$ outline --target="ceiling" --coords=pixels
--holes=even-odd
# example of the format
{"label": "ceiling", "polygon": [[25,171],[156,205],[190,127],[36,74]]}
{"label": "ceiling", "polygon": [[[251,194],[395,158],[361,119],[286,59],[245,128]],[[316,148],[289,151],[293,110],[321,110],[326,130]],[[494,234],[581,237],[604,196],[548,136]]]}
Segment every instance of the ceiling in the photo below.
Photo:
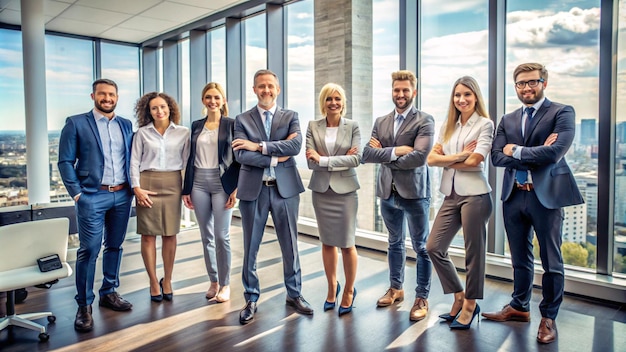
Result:
{"label": "ceiling", "polygon": [[[44,0],[45,30],[132,43],[140,43],[193,22],[247,1],[246,0],[116,0]],[[0,0],[0,23],[15,25],[21,25],[21,6],[19,0]]]}

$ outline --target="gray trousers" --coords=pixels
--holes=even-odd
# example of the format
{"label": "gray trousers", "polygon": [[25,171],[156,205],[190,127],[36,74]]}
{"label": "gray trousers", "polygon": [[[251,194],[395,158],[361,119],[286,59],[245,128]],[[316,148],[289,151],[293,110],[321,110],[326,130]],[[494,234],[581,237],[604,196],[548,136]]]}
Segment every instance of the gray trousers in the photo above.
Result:
{"label": "gray trousers", "polygon": [[225,192],[222,187],[218,169],[204,169],[196,168],[191,196],[199,226],[204,250],[204,256],[207,272],[211,282],[218,282],[220,286],[229,285],[231,268],[230,229],[232,214],[232,209],[224,209],[229,196]]}
{"label": "gray trousers", "polygon": [[469,299],[482,299],[484,287],[485,259],[486,225],[492,210],[492,201],[489,193],[475,196],[458,196],[453,189],[451,195],[445,197],[444,201],[436,216],[426,247],[433,265],[439,277],[445,294],[454,293],[464,291],[455,267],[448,254],[449,246],[457,233],[462,227],[465,245],[466,282],[465,297]]}

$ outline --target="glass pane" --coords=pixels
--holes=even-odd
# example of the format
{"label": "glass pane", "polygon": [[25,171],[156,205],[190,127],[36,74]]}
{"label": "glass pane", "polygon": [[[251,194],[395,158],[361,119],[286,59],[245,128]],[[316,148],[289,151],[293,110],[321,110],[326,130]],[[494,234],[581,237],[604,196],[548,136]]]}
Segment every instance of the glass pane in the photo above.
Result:
{"label": "glass pane", "polygon": [[245,71],[244,75],[245,85],[244,84],[245,99],[243,103],[244,111],[256,105],[257,98],[252,89],[253,83],[254,73],[260,69],[267,69],[267,63],[266,27],[266,17],[264,14],[249,18],[242,22],[245,35]]}
{"label": "glass pane", "polygon": [[[178,100],[179,107],[181,114],[181,124],[190,127],[191,125],[191,110],[190,106],[191,102],[190,89],[191,91],[190,74],[190,42],[188,38],[179,42],[181,53],[181,97],[179,102]],[[195,99],[193,103],[197,103],[197,99]]]}
{"label": "glass pane", "polygon": [[69,116],[89,111],[95,107],[90,96],[94,79],[94,53],[92,41],[51,35],[45,36],[46,46],[46,83],[49,139],[50,143],[51,187],[51,202],[72,201],[63,184],[57,167],[58,155],[58,142],[61,130],[65,123],[65,119]]}
{"label": "glass pane", "polygon": [[[281,94],[287,94],[286,99],[288,108],[298,112],[300,127],[304,137],[309,121],[315,119],[317,106],[316,94],[314,84],[315,79],[314,70],[314,26],[313,9],[314,5],[312,0],[306,0],[286,6],[288,47],[287,52],[287,90],[283,90]],[[310,195],[311,191],[307,187],[311,173],[307,166],[305,155],[305,138],[303,139],[303,146],[300,153],[296,158],[299,171],[305,186],[305,194],[301,194],[299,217],[315,218]]]}
{"label": "glass pane", "polygon": [[619,273],[626,274],[626,78],[626,38],[626,0],[620,0],[619,5],[619,23],[617,59],[617,90],[616,113],[616,134],[615,187],[615,193],[614,244],[615,253],[614,262],[614,272]]}
{"label": "glass pane", "polygon": [[226,57],[225,30],[224,26],[209,32],[208,34],[211,50],[210,65],[209,69],[210,73],[210,81],[217,82],[221,84],[226,91]]}
{"label": "glass pane", "polygon": [[[550,100],[573,106],[576,113],[576,136],[566,158],[573,172],[586,203],[581,205],[564,208],[564,219],[562,231],[563,241],[562,251],[565,264],[589,268],[595,267],[595,244],[597,211],[597,163],[598,65],[599,49],[598,42],[600,19],[599,1],[595,0],[570,2],[552,2],[537,12],[536,4],[529,2],[507,2],[506,73],[506,112],[513,111],[521,106],[515,90],[512,74],[514,69],[518,64],[526,62],[539,62],[546,66],[549,73],[549,83],[544,94]],[[535,258],[539,261],[539,248],[535,240]],[[508,255],[509,249],[507,243],[505,250]]]}
{"label": "glass pane", "polygon": [[[488,2],[461,2],[442,6],[439,2],[431,1],[424,1],[422,5],[420,29],[421,33],[421,77],[419,77],[420,110],[433,115],[435,122],[435,142],[437,141],[441,127],[446,121],[454,82],[462,76],[470,76],[476,78],[487,106],[488,88]],[[442,172],[442,167],[431,167],[431,221],[442,204],[445,195],[439,191]],[[461,230],[452,242],[453,246],[465,247]]]}
{"label": "glass pane", "polygon": [[28,205],[28,198],[26,176],[26,156],[25,123],[22,41],[21,32],[16,30],[0,29],[0,83],[0,126],[0,184],[0,207],[23,205]]}
{"label": "glass pane", "polygon": [[101,67],[102,77],[111,79],[117,83],[119,96],[116,113],[122,116],[133,120],[134,114],[133,110],[136,102],[140,96],[139,61],[139,48],[134,46],[123,45],[108,43],[101,43]]}

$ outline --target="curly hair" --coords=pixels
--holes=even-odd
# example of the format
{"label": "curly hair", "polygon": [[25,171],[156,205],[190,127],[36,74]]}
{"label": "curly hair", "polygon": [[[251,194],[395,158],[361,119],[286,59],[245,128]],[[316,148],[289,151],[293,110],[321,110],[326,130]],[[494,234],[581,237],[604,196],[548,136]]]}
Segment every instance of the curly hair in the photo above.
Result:
{"label": "curly hair", "polygon": [[137,120],[138,127],[143,127],[154,121],[150,112],[150,103],[154,98],[160,97],[165,100],[168,105],[170,114],[169,116],[169,120],[176,124],[180,124],[181,116],[178,105],[172,97],[164,93],[155,92],[151,92],[143,95],[137,102],[134,109]]}

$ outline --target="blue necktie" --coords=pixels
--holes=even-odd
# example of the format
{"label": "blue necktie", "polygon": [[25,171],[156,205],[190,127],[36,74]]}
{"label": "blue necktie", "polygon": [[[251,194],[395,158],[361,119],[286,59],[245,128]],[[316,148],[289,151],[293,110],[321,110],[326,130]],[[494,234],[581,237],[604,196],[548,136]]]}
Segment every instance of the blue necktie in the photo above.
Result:
{"label": "blue necktie", "polygon": [[[268,139],[269,141],[271,130],[271,113],[270,111],[266,111],[264,112],[265,120],[265,125],[264,123],[265,131]],[[264,169],[265,179],[275,179],[274,169],[271,167]]]}
{"label": "blue necktie", "polygon": [[[529,127],[531,123],[533,117],[533,113],[535,109],[532,107],[528,107],[524,109],[526,116],[525,131],[524,135],[528,132],[530,128]],[[529,173],[525,170],[517,170],[516,173],[516,180],[519,184],[523,185],[527,182],[528,174]]]}
{"label": "blue necktie", "polygon": [[399,114],[396,118],[396,120],[394,128],[394,137],[396,136],[399,130],[399,129],[403,122],[404,118],[405,117],[401,114]]}

